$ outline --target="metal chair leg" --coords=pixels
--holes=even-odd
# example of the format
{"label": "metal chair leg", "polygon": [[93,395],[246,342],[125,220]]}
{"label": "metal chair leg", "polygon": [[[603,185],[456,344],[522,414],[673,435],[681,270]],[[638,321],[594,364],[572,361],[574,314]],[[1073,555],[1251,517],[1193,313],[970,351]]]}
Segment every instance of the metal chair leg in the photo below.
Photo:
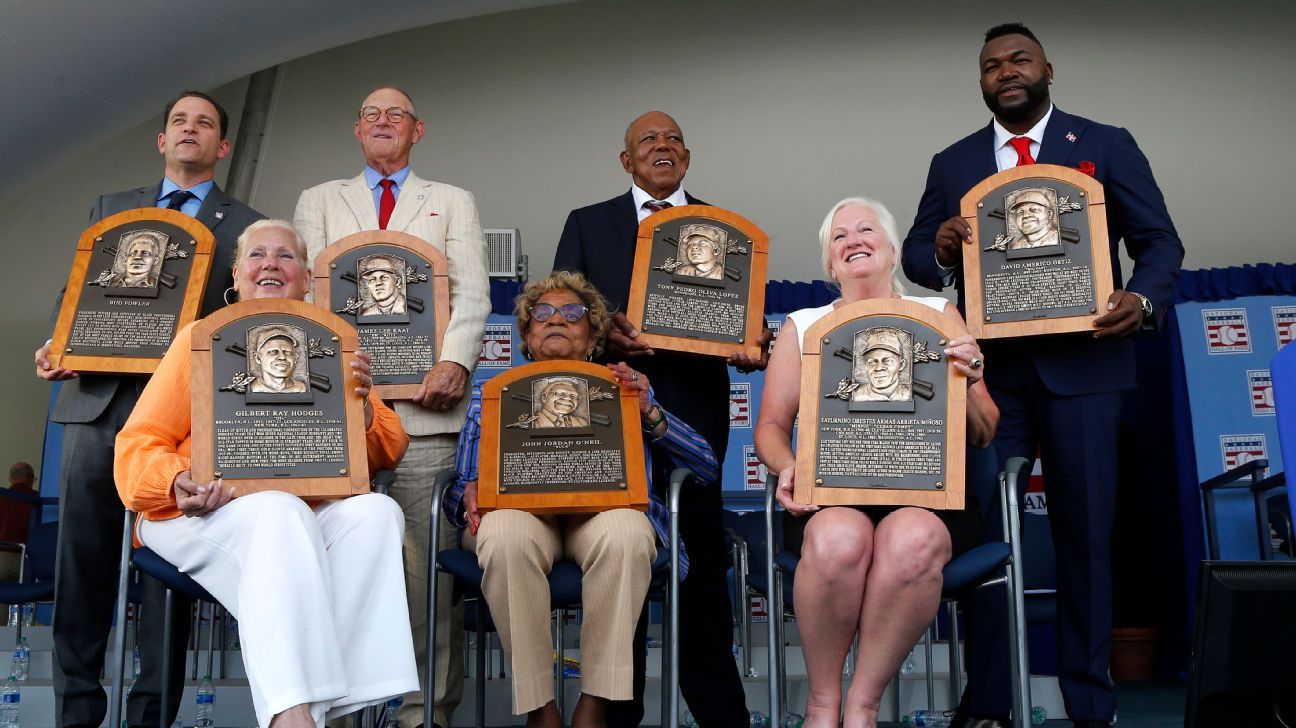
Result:
{"label": "metal chair leg", "polygon": [[1001,507],[1004,525],[1008,532],[1006,536],[1011,545],[1012,559],[1006,570],[1006,590],[1009,615],[1013,628],[1010,632],[1011,650],[1010,672],[1014,688],[1012,696],[1013,712],[1013,723],[1016,728],[1025,728],[1030,724],[1031,698],[1024,602],[1021,547],[1019,539],[1020,529],[1020,509],[1017,483],[1019,472],[1030,463],[1024,458],[1010,458],[1001,477]]}
{"label": "metal chair leg", "polygon": [[891,681],[891,696],[893,720],[899,722],[901,719],[900,680],[901,674],[898,670]]}
{"label": "metal chair leg", "polygon": [[924,652],[927,681],[926,689],[927,693],[927,705],[929,710],[935,710],[935,695],[933,655],[932,630],[934,629],[934,624],[927,628],[924,633]]}
{"label": "metal chair leg", "polygon": [[560,718],[565,723],[566,719],[565,702],[565,650],[564,639],[566,610],[561,608],[557,611],[556,634],[556,650],[555,682],[556,702]]}
{"label": "metal chair leg", "polygon": [[[769,598],[767,602],[767,636],[770,722],[776,726],[781,719],[781,708],[777,650],[779,646],[778,631],[775,621],[775,610],[773,599]],[[766,572],[769,597],[773,595],[776,579],[781,578],[774,564],[774,495],[777,485],[776,478],[767,478],[764,516],[766,537]]]}
{"label": "metal chair leg", "polygon": [[[170,708],[171,650],[171,645],[174,622],[173,616],[174,595],[172,589],[166,588],[164,601],[163,640],[161,667],[163,676],[160,700],[159,724],[160,728],[170,728],[166,724],[166,719],[170,712]],[[196,668],[197,662],[195,654],[194,664]]]}
{"label": "metal chair leg", "polygon": [[213,676],[215,636],[216,613],[217,605],[211,603],[209,613],[208,624],[207,647],[207,670],[205,674],[209,676]]}
{"label": "metal chair leg", "polygon": [[485,611],[484,600],[478,599],[476,603],[476,637],[477,647],[475,655],[475,666],[476,670],[475,685],[475,704],[476,728],[485,728],[485,692],[486,664],[486,651],[490,644],[486,635],[484,623],[485,619]]}
{"label": "metal chair leg", "polygon": [[[111,669],[111,682],[109,726],[115,728],[120,725],[124,707],[122,703],[123,677],[125,654],[125,636],[124,627],[130,566],[129,556],[131,551],[133,535],[133,514],[128,510],[125,514],[119,562],[120,566],[116,612],[118,629],[114,639],[114,662]],[[20,606],[16,640],[21,638],[22,622]]]}
{"label": "metal chair leg", "polygon": [[200,602],[195,601],[193,607],[190,611],[191,627],[191,637],[192,663],[191,680],[197,680],[199,676],[199,666],[198,662],[201,649],[201,622],[202,610]]}
{"label": "metal chair leg", "polygon": [[957,602],[950,599],[947,603],[947,617],[949,625],[949,645],[950,699],[951,706],[957,706],[961,703],[962,685],[962,662],[958,616]]}

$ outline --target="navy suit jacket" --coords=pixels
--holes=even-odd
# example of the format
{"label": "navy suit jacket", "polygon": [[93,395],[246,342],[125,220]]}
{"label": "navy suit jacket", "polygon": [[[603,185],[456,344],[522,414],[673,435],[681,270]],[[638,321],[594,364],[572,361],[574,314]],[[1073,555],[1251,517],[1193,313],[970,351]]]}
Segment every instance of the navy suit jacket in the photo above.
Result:
{"label": "navy suit jacket", "polygon": [[[627,311],[639,224],[631,193],[627,191],[624,195],[572,211],[568,217],[555,254],[554,269],[582,272],[604,296],[613,311]],[[653,357],[640,357],[630,363],[648,376],[659,403],[698,431],[711,445],[719,460],[723,461],[729,435],[729,384],[727,364],[721,358],[693,356],[659,349]],[[686,193],[689,204],[707,204],[699,200]]]}
{"label": "navy suit jacket", "polygon": [[[194,218],[213,231],[215,242],[211,267],[199,314],[202,318],[224,305],[224,291],[234,284],[231,271],[238,237],[249,224],[266,217],[236,199],[225,194],[219,187],[214,185]],[[53,421],[66,424],[91,422],[102,414],[122,381],[135,381],[138,377],[85,373],[74,379],[63,382],[50,417]],[[90,212],[90,225],[116,213],[132,209],[155,207],[162,186],[161,181],[151,186],[100,196]],[[61,293],[53,313],[56,318],[62,301]]]}
{"label": "navy suit jacket", "polygon": [[[1145,295],[1158,313],[1170,302],[1183,257],[1183,248],[1147,159],[1127,130],[1074,116],[1054,107],[1036,162],[1077,168],[1082,161],[1094,164],[1094,178],[1104,186],[1114,286]],[[914,223],[903,245],[903,269],[911,281],[938,291],[945,286],[935,257],[935,235],[942,222],[960,214],[960,200],[973,186],[997,172],[992,123],[934,155]],[[1007,357],[1031,357],[1044,384],[1055,394],[1067,396],[1124,390],[1136,386],[1133,344],[1129,339],[1094,339],[1088,333],[981,342],[989,363]],[[1127,284],[1122,277],[1117,244],[1123,239],[1134,268]],[[961,307],[963,283],[961,265],[955,275]]]}

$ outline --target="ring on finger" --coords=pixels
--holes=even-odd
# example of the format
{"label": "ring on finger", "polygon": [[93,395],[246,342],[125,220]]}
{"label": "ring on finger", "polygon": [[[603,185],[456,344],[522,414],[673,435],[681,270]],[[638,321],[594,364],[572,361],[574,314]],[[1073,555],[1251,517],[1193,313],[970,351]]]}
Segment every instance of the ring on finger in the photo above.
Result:
{"label": "ring on finger", "polygon": [[636,372],[632,372],[630,376],[630,380],[633,381],[638,381],[640,377],[638,373]]}
{"label": "ring on finger", "polygon": [[969,362],[970,368],[975,369],[980,369],[983,365],[983,361],[978,357],[973,357]]}

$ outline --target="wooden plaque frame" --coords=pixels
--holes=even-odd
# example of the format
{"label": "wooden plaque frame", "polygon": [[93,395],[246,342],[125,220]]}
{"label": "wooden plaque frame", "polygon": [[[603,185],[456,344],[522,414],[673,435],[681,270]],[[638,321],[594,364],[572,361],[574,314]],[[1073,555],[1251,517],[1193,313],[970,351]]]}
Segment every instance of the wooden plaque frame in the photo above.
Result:
{"label": "wooden plaque frame", "polygon": [[[435,335],[434,347],[438,361],[443,349],[445,331],[449,324],[450,310],[448,260],[442,252],[425,240],[404,232],[384,230],[358,232],[340,239],[324,248],[314,262],[313,274],[316,304],[333,311],[330,301],[337,259],[360,248],[375,246],[402,248],[423,259],[430,267],[429,282],[433,292],[432,301]],[[423,384],[419,382],[399,384],[375,384],[374,389],[383,400],[411,399]],[[362,325],[358,321],[351,324],[358,329]]]}
{"label": "wooden plaque frame", "polygon": [[[1104,188],[1097,180],[1074,169],[1058,165],[1036,164],[1010,168],[987,178],[971,189],[961,200],[960,212],[973,231],[972,243],[963,245],[964,296],[969,332],[978,339],[989,339],[1078,332],[1093,332],[1093,320],[1106,312],[1105,306],[1114,289],[1110,247],[1107,231]],[[980,229],[978,211],[990,194],[1006,184],[1033,178],[1044,180],[1057,180],[1080,188],[1088,224],[1091,265],[1095,306],[1090,314],[1048,317],[1022,321],[995,322],[986,320],[981,261],[981,255],[988,242]]]}
{"label": "wooden plaque frame", "polygon": [[119,226],[141,221],[157,221],[179,228],[189,235],[192,242],[187,246],[193,257],[175,329],[179,330],[197,318],[211,268],[215,243],[213,233],[199,221],[178,211],[161,208],[141,208],[124,211],[107,217],[92,225],[81,234],[55,326],[48,357],[53,368],[61,367],[81,372],[132,374],[152,374],[163,355],[154,357],[87,355],[76,353],[68,345],[87,284],[95,246],[103,242],[105,234]]}
{"label": "wooden plaque frame", "polygon": [[[755,224],[738,214],[721,208],[702,205],[685,205],[666,209],[649,216],[639,224],[627,316],[641,332],[639,339],[656,348],[707,355],[726,357],[732,354],[743,354],[758,359],[762,352],[756,342],[764,327],[764,310],[769,241],[767,235]],[[645,329],[643,324],[647,302],[649,277],[652,268],[654,237],[664,223],[685,217],[698,217],[718,221],[739,230],[750,240],[750,263],[747,285],[745,334],[739,342],[733,343],[653,333]]]}
{"label": "wooden plaque frame", "polygon": [[[370,492],[362,397],[355,394],[350,365],[357,349],[358,340],[354,328],[341,317],[315,305],[291,299],[256,299],[237,303],[219,310],[196,324],[192,332],[192,471],[195,482],[208,482],[218,477],[224,477],[235,486],[238,496],[271,489],[309,498],[336,498]],[[304,319],[334,333],[336,340],[321,342],[326,346],[337,347],[335,356],[327,358],[319,368],[312,365],[312,371],[323,371],[334,377],[343,400],[344,426],[347,449],[347,467],[334,476],[233,478],[219,474],[214,466],[215,452],[214,398],[217,394],[243,396],[237,393],[217,392],[213,374],[213,336],[226,327],[249,318],[272,313],[286,319]],[[274,405],[257,404],[248,406],[303,407],[299,404]]]}
{"label": "wooden plaque frame", "polygon": [[942,490],[907,490],[900,487],[874,488],[842,486],[815,481],[818,438],[816,432],[825,395],[821,381],[824,339],[841,326],[855,324],[852,328],[865,326],[870,318],[879,316],[912,320],[939,333],[942,342],[948,341],[958,328],[946,315],[924,304],[900,299],[873,299],[845,305],[826,315],[805,332],[802,344],[802,380],[800,395],[794,498],[798,502],[817,505],[894,505],[917,506],[935,509],[960,509],[964,508],[967,385],[964,377],[948,364],[941,343],[940,359],[928,365],[939,364],[946,368],[945,389],[948,393],[945,417],[945,475]]}
{"label": "wooden plaque frame", "polygon": [[[589,513],[627,507],[646,512],[648,506],[647,477],[637,391],[617,384],[606,366],[571,360],[554,360],[523,365],[502,373],[484,383],[482,397],[482,432],[479,447],[479,463],[478,508],[483,512],[500,509],[518,509],[541,515]],[[542,493],[512,493],[499,491],[501,450],[501,400],[514,382],[548,373],[570,373],[605,383],[616,392],[622,426],[626,485],[625,489]]]}

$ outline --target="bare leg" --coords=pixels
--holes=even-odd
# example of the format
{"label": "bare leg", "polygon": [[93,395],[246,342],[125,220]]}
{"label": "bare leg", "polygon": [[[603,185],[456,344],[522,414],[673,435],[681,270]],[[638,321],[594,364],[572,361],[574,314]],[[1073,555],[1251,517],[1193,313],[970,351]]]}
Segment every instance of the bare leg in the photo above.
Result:
{"label": "bare leg", "polygon": [[541,707],[527,713],[526,727],[530,728],[562,728],[562,719],[558,712],[555,702],[551,700]]}
{"label": "bare leg", "polygon": [[860,622],[860,613],[873,552],[874,527],[868,516],[856,510],[847,508],[829,508],[815,514],[806,526],[801,558],[794,585],[794,598],[809,681],[805,727],[837,726],[841,707],[841,675],[846,656]]}
{"label": "bare leg", "polygon": [[289,708],[274,716],[271,720],[270,728],[315,728],[316,724],[311,714],[309,704],[303,703]]}
{"label": "bare leg", "polygon": [[916,508],[905,508],[888,515],[876,528],[873,541],[873,565],[868,575],[859,620],[860,646],[854,677],[846,695],[844,725],[850,728],[874,728],[883,692],[908,652],[934,618],[939,606],[943,566],[950,560],[952,549],[949,534],[942,522],[931,512]]}
{"label": "bare leg", "polygon": [[603,728],[606,724],[606,711],[608,700],[604,698],[582,693],[573,711],[572,722],[572,728]]}

